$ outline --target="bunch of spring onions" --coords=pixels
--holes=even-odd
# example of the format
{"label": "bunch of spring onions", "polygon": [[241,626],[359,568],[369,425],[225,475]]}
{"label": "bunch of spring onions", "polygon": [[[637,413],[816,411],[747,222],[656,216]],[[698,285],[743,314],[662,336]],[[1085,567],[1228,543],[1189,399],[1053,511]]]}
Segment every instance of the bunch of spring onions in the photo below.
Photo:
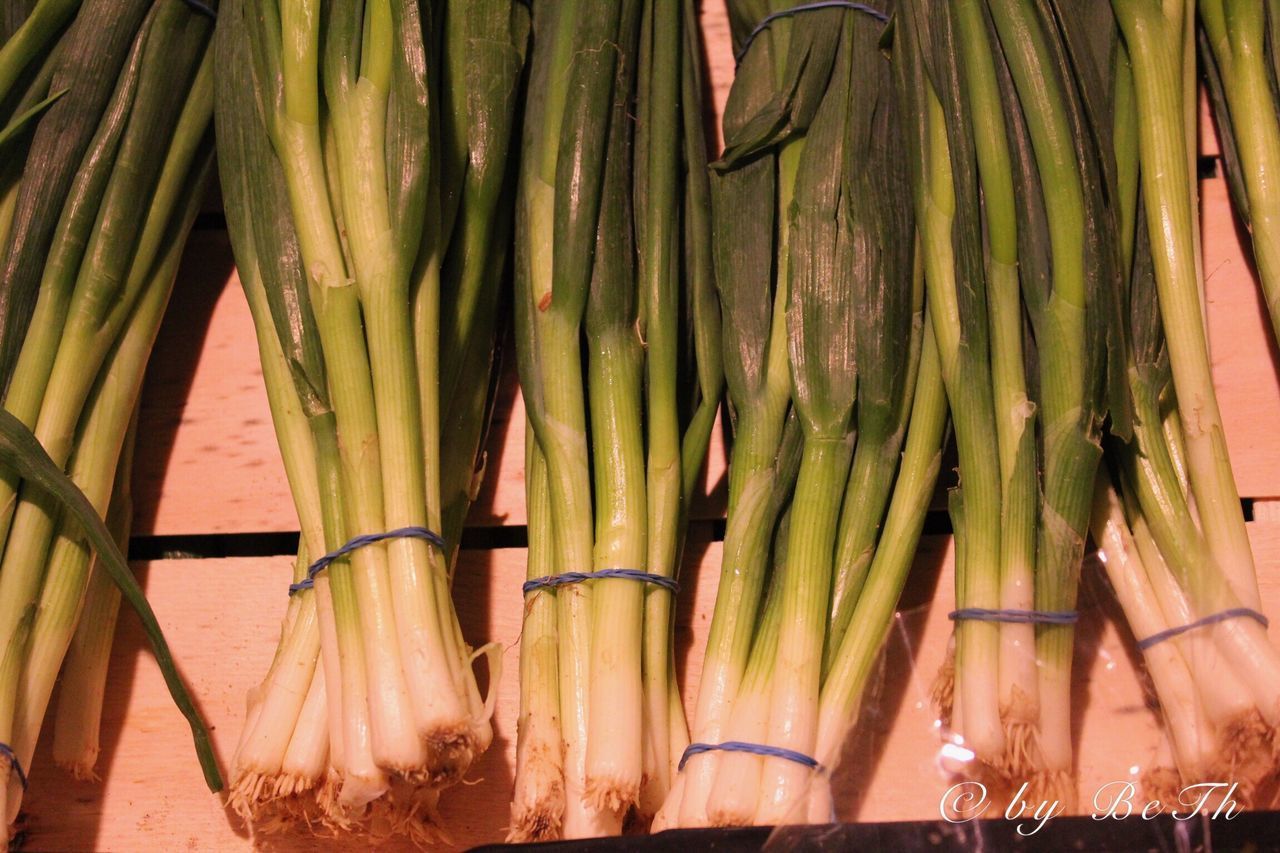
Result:
{"label": "bunch of spring onions", "polygon": [[1280,6],[1273,0],[1200,0],[1198,8],[1200,27],[1199,42],[1209,93],[1222,146],[1222,158],[1234,208],[1245,224],[1251,236],[1257,270],[1273,331],[1280,341],[1280,194],[1272,187],[1270,176],[1280,169],[1280,60],[1276,45],[1280,35]]}
{"label": "bunch of spring onions", "polygon": [[17,25],[0,48],[0,125],[5,126],[0,177],[0,386],[5,388],[0,434],[0,741],[4,743],[5,826],[15,819],[59,668],[66,662],[55,736],[55,758],[79,776],[92,776],[107,660],[121,591],[140,612],[172,692],[192,724],[210,788],[221,786],[203,727],[174,669],[158,627],[119,551],[128,529],[130,460],[135,416],[145,366],[172,289],[184,244],[213,168],[211,18],[172,0],[87,0],[83,3],[47,1],[6,5],[6,23]]}
{"label": "bunch of spring onions", "polygon": [[[1152,797],[1168,796],[1185,785],[1229,779],[1239,784],[1237,798],[1248,801],[1277,767],[1273,738],[1280,719],[1280,658],[1258,620],[1259,595],[1247,533],[1227,454],[1211,376],[1206,343],[1196,225],[1194,14],[1193,4],[1114,1],[1114,10],[1123,38],[1115,57],[1114,139],[1122,253],[1128,274],[1127,382],[1133,413],[1131,441],[1115,443],[1110,474],[1098,482],[1092,526],[1104,567],[1140,647],[1165,719],[1175,768],[1147,768],[1142,779]],[[1211,3],[1203,12],[1210,33],[1221,20]]]}
{"label": "bunch of spring onions", "polygon": [[[1073,803],[1070,685],[1074,612],[1102,426],[1110,395],[1108,353],[1119,343],[1119,264],[1106,186],[1110,153],[1099,144],[1107,129],[1096,114],[1114,31],[1105,3],[1063,5],[1055,0],[914,0],[901,20],[904,100],[915,121],[913,167],[928,298],[956,429],[960,482],[949,498],[956,537],[956,601],[953,666],[944,670],[938,692],[953,737],[973,758],[962,772],[992,783],[1032,784],[1033,795]],[[1124,406],[1111,406],[1114,430],[1124,432]]]}
{"label": "bunch of spring onions", "polygon": [[[450,595],[450,572],[472,487],[487,406],[515,166],[508,156],[528,28],[528,9],[516,0],[460,0],[427,4],[401,0],[325,5],[303,0],[224,3],[218,18],[216,119],[226,212],[240,275],[253,314],[270,406],[303,535],[277,654],[261,686],[250,694],[246,723],[233,760],[232,805],[260,828],[365,829],[376,834],[404,833],[422,841],[438,836],[435,806],[443,788],[460,781],[491,740],[492,699],[482,698]],[[350,551],[321,567],[317,559],[355,541]]]}
{"label": "bunch of spring onions", "polygon": [[909,192],[903,134],[890,66],[878,48],[889,4],[875,11],[821,8],[759,24],[768,10],[730,3],[740,63],[724,118],[726,149],[712,179],[714,239],[725,329],[725,366],[735,434],[723,566],[691,734],[693,742],[655,827],[830,821],[834,809],[828,780],[888,630],[920,533],[939,467],[947,410],[937,349],[923,312],[922,275],[914,266],[912,208],[898,201]]}
{"label": "bunch of spring onions", "polygon": [[569,0],[534,5],[534,40],[518,208],[516,284],[517,356],[530,430],[526,455],[531,579],[618,569],[625,573],[528,589],[521,645],[521,708],[511,838],[522,840],[616,834],[629,813],[646,823],[665,797],[688,737],[672,657],[673,593],[668,582],[677,575],[690,496],[705,455],[721,391],[719,314],[713,284],[696,4],[688,0]]}

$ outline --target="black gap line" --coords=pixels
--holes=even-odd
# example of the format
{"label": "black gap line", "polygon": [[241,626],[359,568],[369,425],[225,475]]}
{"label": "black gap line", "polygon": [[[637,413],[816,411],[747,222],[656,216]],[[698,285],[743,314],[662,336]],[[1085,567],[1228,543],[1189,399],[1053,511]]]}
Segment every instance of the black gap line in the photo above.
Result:
{"label": "black gap line", "polygon": [[269,557],[296,554],[300,535],[296,532],[276,532],[272,533],[234,533],[140,536],[131,538],[129,545],[129,558],[133,560],[192,559],[238,557]]}
{"label": "black gap line", "polygon": [[[267,532],[136,536],[130,539],[128,557],[132,560],[247,558],[260,557],[294,556],[297,552],[300,533],[296,532]],[[461,546],[468,550],[524,549],[528,547],[528,533],[526,525],[493,527],[474,527],[464,530]],[[724,541],[726,519],[692,520],[689,525],[689,536],[702,541]],[[932,510],[927,513],[923,528],[923,535],[948,535],[952,533],[950,518],[945,510]],[[1243,499],[1242,508],[1247,520],[1253,520],[1253,499]]]}

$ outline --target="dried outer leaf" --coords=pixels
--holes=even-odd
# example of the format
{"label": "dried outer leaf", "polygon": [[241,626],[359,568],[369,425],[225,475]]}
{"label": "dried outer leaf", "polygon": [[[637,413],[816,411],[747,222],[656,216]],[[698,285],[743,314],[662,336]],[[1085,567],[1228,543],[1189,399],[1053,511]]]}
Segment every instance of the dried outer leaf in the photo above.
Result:
{"label": "dried outer leaf", "polygon": [[50,90],[68,92],[41,117],[27,154],[24,175],[6,245],[0,251],[0,389],[6,388],[33,310],[41,274],[64,199],[115,86],[121,68],[151,2],[147,0],[88,0],[65,35]]}
{"label": "dried outer leaf", "polygon": [[903,344],[910,339],[913,320],[912,287],[914,232],[914,209],[897,201],[910,196],[909,175],[902,153],[905,142],[888,61],[875,49],[880,29],[872,19],[855,18],[854,64],[849,146],[844,167],[848,185],[843,194],[853,223],[854,293],[858,379],[857,421],[860,441],[869,436],[883,436],[903,429],[906,412],[902,404],[910,359],[909,348]]}
{"label": "dried outer leaf", "polygon": [[873,277],[875,258],[859,225],[853,217],[867,212],[844,198],[847,148],[865,138],[865,133],[850,137],[850,100],[854,50],[851,18],[840,20],[841,36],[829,85],[807,134],[790,211],[790,273],[787,320],[793,400],[807,435],[836,439],[849,433],[857,383],[854,291],[856,282]]}
{"label": "dried outer leaf", "polygon": [[[848,10],[833,8],[812,11],[790,19],[790,36],[787,42],[786,67],[782,80],[775,88],[769,101],[752,113],[733,108],[733,121],[729,122],[730,108],[726,105],[725,149],[720,159],[713,166],[718,169],[726,169],[768,147],[807,130],[828,90],[842,30]],[[739,70],[739,75],[750,75],[773,81],[774,71],[770,56],[757,46],[767,39],[762,34],[753,43]],[[772,27],[768,41],[777,49]]]}
{"label": "dried outer leaf", "polygon": [[221,181],[228,227],[237,258],[256,257],[278,340],[287,359],[305,413],[311,417],[329,411],[325,366],[282,171],[271,145],[263,115],[264,106],[269,110],[280,103],[270,92],[271,85],[279,85],[278,76],[273,82],[260,79],[264,67],[251,61],[250,15],[245,0],[225,0],[219,16],[215,45],[217,69],[215,113]]}
{"label": "dried outer leaf", "polygon": [[1158,399],[1165,389],[1172,386],[1172,377],[1158,300],[1158,293],[1149,238],[1146,232],[1146,214],[1144,204],[1139,200],[1136,219],[1137,232],[1134,248],[1134,258],[1128,290],[1128,325],[1131,331],[1132,370],[1136,372],[1137,380],[1153,394],[1153,399]]}
{"label": "dried outer leaf", "polygon": [[[460,44],[446,43],[445,53],[462,57],[462,79],[454,84],[466,97],[444,99],[441,104],[449,119],[442,124],[465,131],[465,161],[458,176],[461,182],[455,220],[442,270],[440,316],[443,533],[447,543],[456,543],[475,491],[475,475],[484,471],[480,453],[495,398],[498,358],[494,355],[502,312],[502,284],[508,260],[504,250],[510,234],[517,159],[512,146],[530,21],[528,8],[517,0],[485,0],[468,4]],[[446,26],[447,40],[459,37],[454,30]],[[450,186],[449,167],[445,167],[444,188]],[[462,115],[451,115],[454,108],[462,108]]]}
{"label": "dried outer leaf", "polygon": [[952,166],[955,200],[953,243],[960,328],[960,374],[962,378],[959,384],[985,401],[977,404],[984,412],[992,409],[989,375],[986,379],[979,378],[989,373],[989,334],[986,303],[985,270],[975,149],[968,122],[971,112],[957,62],[958,51],[954,42],[954,23],[947,5],[939,0],[923,0],[912,4],[913,21],[919,33],[923,64],[942,105]]}
{"label": "dried outer leaf", "polygon": [[[619,5],[613,2],[592,5],[593,13],[562,27],[559,16],[575,8],[569,4],[537,4],[533,16],[533,42],[545,39],[546,49],[534,51],[526,103],[519,209],[528,211],[538,182],[552,178],[538,173],[551,159],[555,164],[551,293],[535,295],[531,267],[534,235],[547,224],[530,222],[528,216],[517,216],[516,290],[515,307],[518,367],[528,416],[537,431],[546,427],[539,337],[542,323],[554,316],[556,322],[573,327],[580,325],[588,296],[592,270],[604,164],[604,149],[599,140],[607,138],[617,55],[614,43],[618,33]],[[544,128],[549,90],[556,87],[567,94],[558,128]],[[566,46],[570,53],[563,79],[549,79]],[[541,149],[549,129],[557,151],[552,159]],[[565,28],[571,29],[569,46],[555,44]]]}
{"label": "dried outer leaf", "polygon": [[774,295],[774,274],[776,198],[776,165],[774,156],[765,156],[740,165],[731,171],[713,174],[710,181],[713,222],[718,223],[711,233],[716,282],[721,303],[725,377],[732,413],[735,418],[757,401],[764,388]]}
{"label": "dried outer leaf", "polygon": [[439,185],[432,178],[434,151],[438,150],[431,116],[433,93],[429,91],[428,51],[431,8],[423,9],[417,0],[395,0],[391,3],[393,57],[391,83],[386,120],[386,173],[391,225],[401,274],[407,276],[423,253],[443,253],[443,248],[432,245],[437,239],[433,232],[438,231]]}
{"label": "dried outer leaf", "polygon": [[1114,160],[1112,59],[1118,32],[1108,0],[1074,0],[1064,6],[1062,0],[1038,0],[1041,17],[1047,26],[1056,26],[1058,37],[1049,39],[1063,80],[1067,81],[1065,100],[1081,172],[1085,200],[1086,254],[1085,268],[1088,272],[1088,349],[1092,418],[1094,431],[1109,415],[1111,432],[1124,439],[1132,433],[1132,415],[1127,386],[1127,336],[1124,301],[1125,279],[1119,234],[1118,179]]}
{"label": "dried outer leaf", "polygon": [[534,226],[544,224],[531,222],[528,213],[539,178],[542,136],[547,119],[547,97],[550,90],[556,52],[552,45],[557,35],[558,19],[564,8],[563,4],[539,4],[531,17],[530,41],[537,44],[541,39],[548,47],[531,52],[523,105],[524,115],[516,205],[520,214],[515,217],[515,248],[513,259],[514,296],[513,312],[517,342],[515,349],[522,394],[530,420],[540,417],[544,408],[541,363],[535,352],[538,341],[533,289],[533,239],[537,232]]}
{"label": "dried outer leaf", "polygon": [[[620,29],[615,43],[618,55],[612,92],[611,117],[603,146],[605,153],[593,263],[585,316],[585,328],[588,341],[598,340],[601,335],[614,334],[636,327],[640,296],[637,277],[637,244],[643,240],[641,224],[644,186],[637,174],[643,170],[641,139],[645,138],[638,126],[629,120],[628,113],[633,104],[632,95],[638,83],[638,44],[641,4],[635,0],[621,0]],[[630,333],[632,368],[639,371],[642,363],[641,339]],[[633,171],[633,138],[635,147],[634,176]]]}
{"label": "dried outer leaf", "polygon": [[617,43],[621,14],[621,3],[600,4],[580,22],[575,34],[574,56],[570,65],[566,106],[560,131],[555,190],[553,281],[550,310],[569,318],[581,317],[587,300],[594,262],[598,218],[601,205],[605,155],[599,140],[606,139],[612,115],[611,105],[619,55]]}

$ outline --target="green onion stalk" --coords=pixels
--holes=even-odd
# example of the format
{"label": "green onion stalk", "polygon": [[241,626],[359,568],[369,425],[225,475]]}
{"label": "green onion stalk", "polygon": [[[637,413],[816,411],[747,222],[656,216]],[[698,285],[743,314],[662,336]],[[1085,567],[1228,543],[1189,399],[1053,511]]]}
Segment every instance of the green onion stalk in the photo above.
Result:
{"label": "green onion stalk", "polygon": [[[1128,304],[1129,326],[1128,386],[1134,414],[1132,440],[1114,443],[1112,472],[1098,479],[1092,523],[1103,566],[1136,638],[1143,640],[1242,604],[1210,545],[1180,465],[1183,437],[1179,428],[1171,432],[1166,412],[1176,401],[1166,329],[1162,321],[1145,205],[1138,192],[1140,162],[1134,82],[1127,51],[1121,45],[1116,52],[1115,143],[1124,258],[1129,270]],[[1226,777],[1238,782],[1241,799],[1256,798],[1259,785],[1275,770],[1275,758],[1269,747],[1277,698],[1277,656],[1260,626],[1248,619],[1235,619],[1175,635],[1142,650],[1163,715],[1176,766],[1145,769],[1143,785],[1154,797]]]}
{"label": "green onion stalk", "polygon": [[1177,0],[1112,0],[1132,68],[1137,116],[1138,157],[1141,195],[1146,218],[1159,306],[1180,419],[1187,475],[1207,543],[1236,595],[1245,607],[1258,608],[1259,597],[1253,559],[1228,454],[1210,368],[1203,303],[1203,277],[1199,259],[1195,174],[1191,167],[1193,126],[1187,119],[1196,96],[1189,66],[1194,60],[1194,3]]}
{"label": "green onion stalk", "polygon": [[1278,68],[1275,43],[1280,33],[1280,7],[1270,0],[1243,3],[1238,0],[1201,0],[1198,7],[1200,26],[1200,52],[1209,85],[1208,90],[1222,144],[1223,161],[1234,207],[1250,233],[1258,276],[1274,333],[1280,338],[1280,197],[1269,186],[1268,177],[1280,168],[1280,114],[1277,107]]}
{"label": "green onion stalk", "polygon": [[[1001,460],[997,438],[1004,420],[995,417],[986,279],[983,269],[977,164],[972,131],[964,108],[968,98],[960,64],[973,50],[961,53],[957,45],[959,8],[923,1],[904,8],[894,54],[905,113],[915,119],[909,132],[913,193],[920,238],[929,313],[955,429],[962,480],[951,492],[950,506],[956,537],[956,607],[998,609],[1001,605]],[[1000,711],[1001,631],[997,623],[967,619],[956,624],[954,639],[954,681],[944,678],[939,690],[951,727],[984,768],[999,768],[1006,754],[1005,731]],[[972,26],[963,35],[974,38]]]}
{"label": "green onion stalk", "polygon": [[[1116,32],[1105,2],[1072,5],[1069,9],[1057,2],[1023,3],[1000,0],[990,6],[1005,58],[1023,120],[1014,146],[1028,240],[1044,248],[1022,252],[1021,266],[1038,371],[1038,409],[1042,454],[1034,604],[1037,611],[1074,612],[1092,499],[1092,486],[1101,455],[1101,426],[1109,414],[1112,433],[1124,437],[1131,427],[1122,374],[1121,259],[1116,234],[1117,212],[1107,189],[1113,181],[1108,79]],[[1035,631],[1039,692],[1039,714],[1031,778],[1045,795],[1074,800],[1071,734],[1071,662],[1074,631],[1071,625],[1038,624]]]}
{"label": "green onion stalk", "polygon": [[[109,671],[110,655],[121,602],[121,594],[96,558],[91,566],[82,612],[64,662],[60,679],[59,694],[54,721],[52,754],[56,764],[69,772],[77,780],[94,781],[98,779],[95,768],[100,749],[101,719]],[[105,521],[120,550],[126,552],[133,514],[131,483],[132,463],[136,440],[138,414],[136,410],[121,453]]]}
{"label": "green onion stalk", "polygon": [[[663,826],[729,825],[804,820],[831,802],[825,780],[866,676],[886,629],[920,531],[906,520],[922,523],[926,503],[898,497],[896,559],[880,555],[878,539],[894,490],[924,336],[922,276],[913,267],[912,210],[887,201],[909,192],[889,65],[876,49],[883,25],[870,14],[831,9],[773,21],[748,48],[725,111],[726,149],[713,180],[717,204],[716,237],[726,334],[725,360],[736,430],[725,557],[692,740],[710,745],[737,740],[821,757],[822,775],[784,758],[740,752],[708,752],[691,755],[660,817]],[[934,405],[935,436],[922,425],[912,467],[926,492],[933,488],[924,448],[939,452],[946,408]],[[740,41],[755,24],[749,8],[734,9]],[[856,623],[856,608],[870,608],[879,603],[869,624]],[[838,672],[834,692],[825,700],[829,674]],[[871,633],[844,645],[856,626]],[[743,209],[772,212],[743,218]]]}
{"label": "green onion stalk", "polygon": [[[1049,2],[993,0],[958,3],[916,20],[938,95],[925,93],[921,209],[937,272],[928,289],[945,372],[956,361],[948,387],[957,428],[962,485],[951,495],[957,536],[957,601],[959,607],[1073,614],[1100,445],[1100,430],[1115,382],[1108,355],[1119,343],[1119,257],[1107,194],[1110,152],[1096,142],[1110,131],[1101,121],[1100,87],[1114,34],[1105,7],[1074,8],[1066,15]],[[966,617],[957,626],[954,682],[940,692],[951,697],[951,728],[977,759],[977,772],[1001,781],[1028,780],[1043,795],[1067,801],[1073,797],[1070,714],[1071,624],[990,622]],[[981,421],[993,405],[997,483],[989,482],[992,444]],[[1114,430],[1123,434],[1128,420],[1123,406],[1112,408]]]}
{"label": "green onion stalk", "polygon": [[[145,367],[176,278],[182,250],[212,172],[212,21],[180,3],[85,3],[83,7],[38,3],[0,53],[0,82],[22,102],[40,101],[12,142],[24,156],[7,162],[4,244],[0,248],[0,314],[6,363],[3,426],[5,457],[0,485],[0,632],[5,650],[0,692],[0,740],[9,746],[18,765],[28,772],[54,685],[86,610],[91,614],[89,685],[68,684],[61,702],[85,704],[60,725],[60,742],[82,740],[75,759],[82,775],[92,772],[111,629],[122,594],[139,611],[176,700],[191,722],[211,789],[222,786],[202,726],[177,676],[156,623],[119,551],[127,526],[131,433]],[[6,766],[5,825],[18,814],[24,787],[12,766]],[[120,592],[94,579],[106,574]]]}
{"label": "green onion stalk", "polygon": [[[713,256],[723,318],[723,361],[734,440],[729,476],[728,516],[717,596],[690,733],[691,741],[720,743],[746,670],[764,589],[774,532],[788,491],[787,457],[799,453],[799,425],[790,418],[790,370],[786,331],[788,228],[779,225],[793,197],[797,159],[804,142],[797,136],[776,150],[768,146],[737,168],[714,170],[711,179]],[[752,129],[752,120],[766,103],[784,131],[798,121],[801,131],[812,117],[812,104],[793,115],[791,101],[775,92],[785,80],[790,32],[798,25],[812,39],[812,18],[824,18],[829,27],[838,15],[821,11],[779,21],[760,34],[738,70],[724,114],[726,137],[725,164],[730,163],[735,146],[759,147],[755,138],[768,134],[773,128]],[[716,770],[717,756],[708,753],[691,758],[674,779],[672,791],[655,818],[653,828],[707,825],[706,805]],[[735,50],[740,50],[755,23],[774,8],[758,9],[755,4],[736,3],[729,6]],[[789,83],[809,89],[804,105],[820,96],[832,59],[829,49],[807,77],[798,62]],[[785,435],[796,453],[783,453]]]}
{"label": "green onion stalk", "polygon": [[[514,169],[508,154],[528,32],[528,9],[508,0],[431,5],[385,1],[332,9],[304,0],[265,4],[228,3],[219,15],[217,117],[223,193],[239,271],[253,316],[272,414],[302,533],[280,644],[263,684],[252,693],[235,759],[231,805],[264,830],[309,823],[318,829],[404,833],[424,842],[440,835],[435,808],[441,789],[460,780],[491,740],[492,695],[482,698],[471,664],[487,653],[495,683],[495,646],[473,652],[464,641],[450,595],[450,579],[465,513],[484,465],[480,445],[488,415],[504,250]],[[309,563],[358,536],[405,528],[428,528],[444,543],[400,536],[355,551],[307,579]]]}
{"label": "green onion stalk", "polygon": [[[701,125],[701,57],[694,4],[677,0],[629,1],[609,4],[563,3],[534,8],[535,33],[517,220],[516,308],[517,360],[532,436],[526,455],[530,526],[529,578],[622,569],[676,578],[690,501],[706,451],[720,395],[719,315],[712,276],[706,146]],[[664,798],[688,733],[676,690],[672,647],[673,593],[667,586],[626,577],[607,577],[529,590],[525,598],[518,761],[510,836],[519,840],[616,834],[629,816],[646,823]]]}

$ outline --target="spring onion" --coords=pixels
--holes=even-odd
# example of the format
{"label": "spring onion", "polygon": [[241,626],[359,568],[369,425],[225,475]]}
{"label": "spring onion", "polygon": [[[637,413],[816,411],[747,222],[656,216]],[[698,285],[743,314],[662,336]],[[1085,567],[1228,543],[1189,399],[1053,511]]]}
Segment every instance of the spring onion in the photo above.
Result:
{"label": "spring onion", "polygon": [[[677,574],[689,499],[707,447],[720,396],[719,321],[711,277],[705,144],[700,124],[701,73],[694,4],[685,0],[628,0],[604,4],[583,2],[535,5],[533,54],[517,219],[516,322],[520,378],[533,438],[525,453],[530,514],[529,579],[606,570],[638,571],[663,581]],[[687,732],[674,681],[672,588],[623,575],[540,587],[526,593],[518,762],[510,836],[518,840],[617,834],[628,814],[645,823],[665,797]]]}
{"label": "spring onion", "polygon": [[1274,772],[1275,760],[1267,744],[1276,723],[1280,661],[1260,626],[1245,616],[1182,631],[1202,618],[1247,607],[1208,537],[1208,523],[1190,490],[1183,462],[1190,439],[1184,432],[1185,421],[1171,416],[1178,407],[1177,382],[1171,366],[1173,336],[1201,332],[1168,326],[1159,288],[1146,195],[1139,193],[1139,174],[1148,168],[1140,140],[1141,109],[1130,52],[1122,46],[1116,57],[1114,124],[1123,254],[1129,272],[1128,301],[1129,334],[1128,389],[1134,415],[1132,440],[1111,443],[1112,471],[1098,480],[1092,526],[1103,566],[1141,648],[1165,722],[1176,766],[1144,768],[1143,785],[1153,797],[1224,777],[1237,782],[1241,802],[1257,798],[1259,785]]}
{"label": "spring onion", "polygon": [[[529,20],[526,7],[510,0],[485,0],[445,9],[392,0],[326,8],[307,0],[265,4],[227,3],[219,14],[217,115],[224,194],[237,262],[254,319],[273,418],[302,531],[294,586],[277,655],[261,687],[251,694],[245,727],[234,759],[232,805],[265,830],[307,822],[319,828],[403,833],[422,842],[439,836],[436,806],[442,788],[461,780],[492,739],[492,699],[482,698],[450,596],[450,568],[473,487],[490,386],[511,164],[507,154]],[[397,536],[358,548],[315,573],[307,565],[353,538],[421,527],[443,537],[443,548],[419,536]]]}
{"label": "spring onion", "polygon": [[[656,824],[663,826],[729,825],[832,819],[829,778],[888,627],[918,540],[940,461],[946,406],[932,335],[924,327],[922,273],[913,263],[912,210],[889,201],[909,193],[901,123],[889,65],[877,49],[882,27],[875,14],[831,8],[773,20],[746,49],[725,115],[726,149],[713,178],[715,233],[726,334],[725,358],[736,438],[730,469],[730,503],[723,568],[692,736],[702,750],[691,754]],[[744,3],[732,16],[739,51],[756,23]],[[717,749],[727,741],[753,745],[749,751]]]}

